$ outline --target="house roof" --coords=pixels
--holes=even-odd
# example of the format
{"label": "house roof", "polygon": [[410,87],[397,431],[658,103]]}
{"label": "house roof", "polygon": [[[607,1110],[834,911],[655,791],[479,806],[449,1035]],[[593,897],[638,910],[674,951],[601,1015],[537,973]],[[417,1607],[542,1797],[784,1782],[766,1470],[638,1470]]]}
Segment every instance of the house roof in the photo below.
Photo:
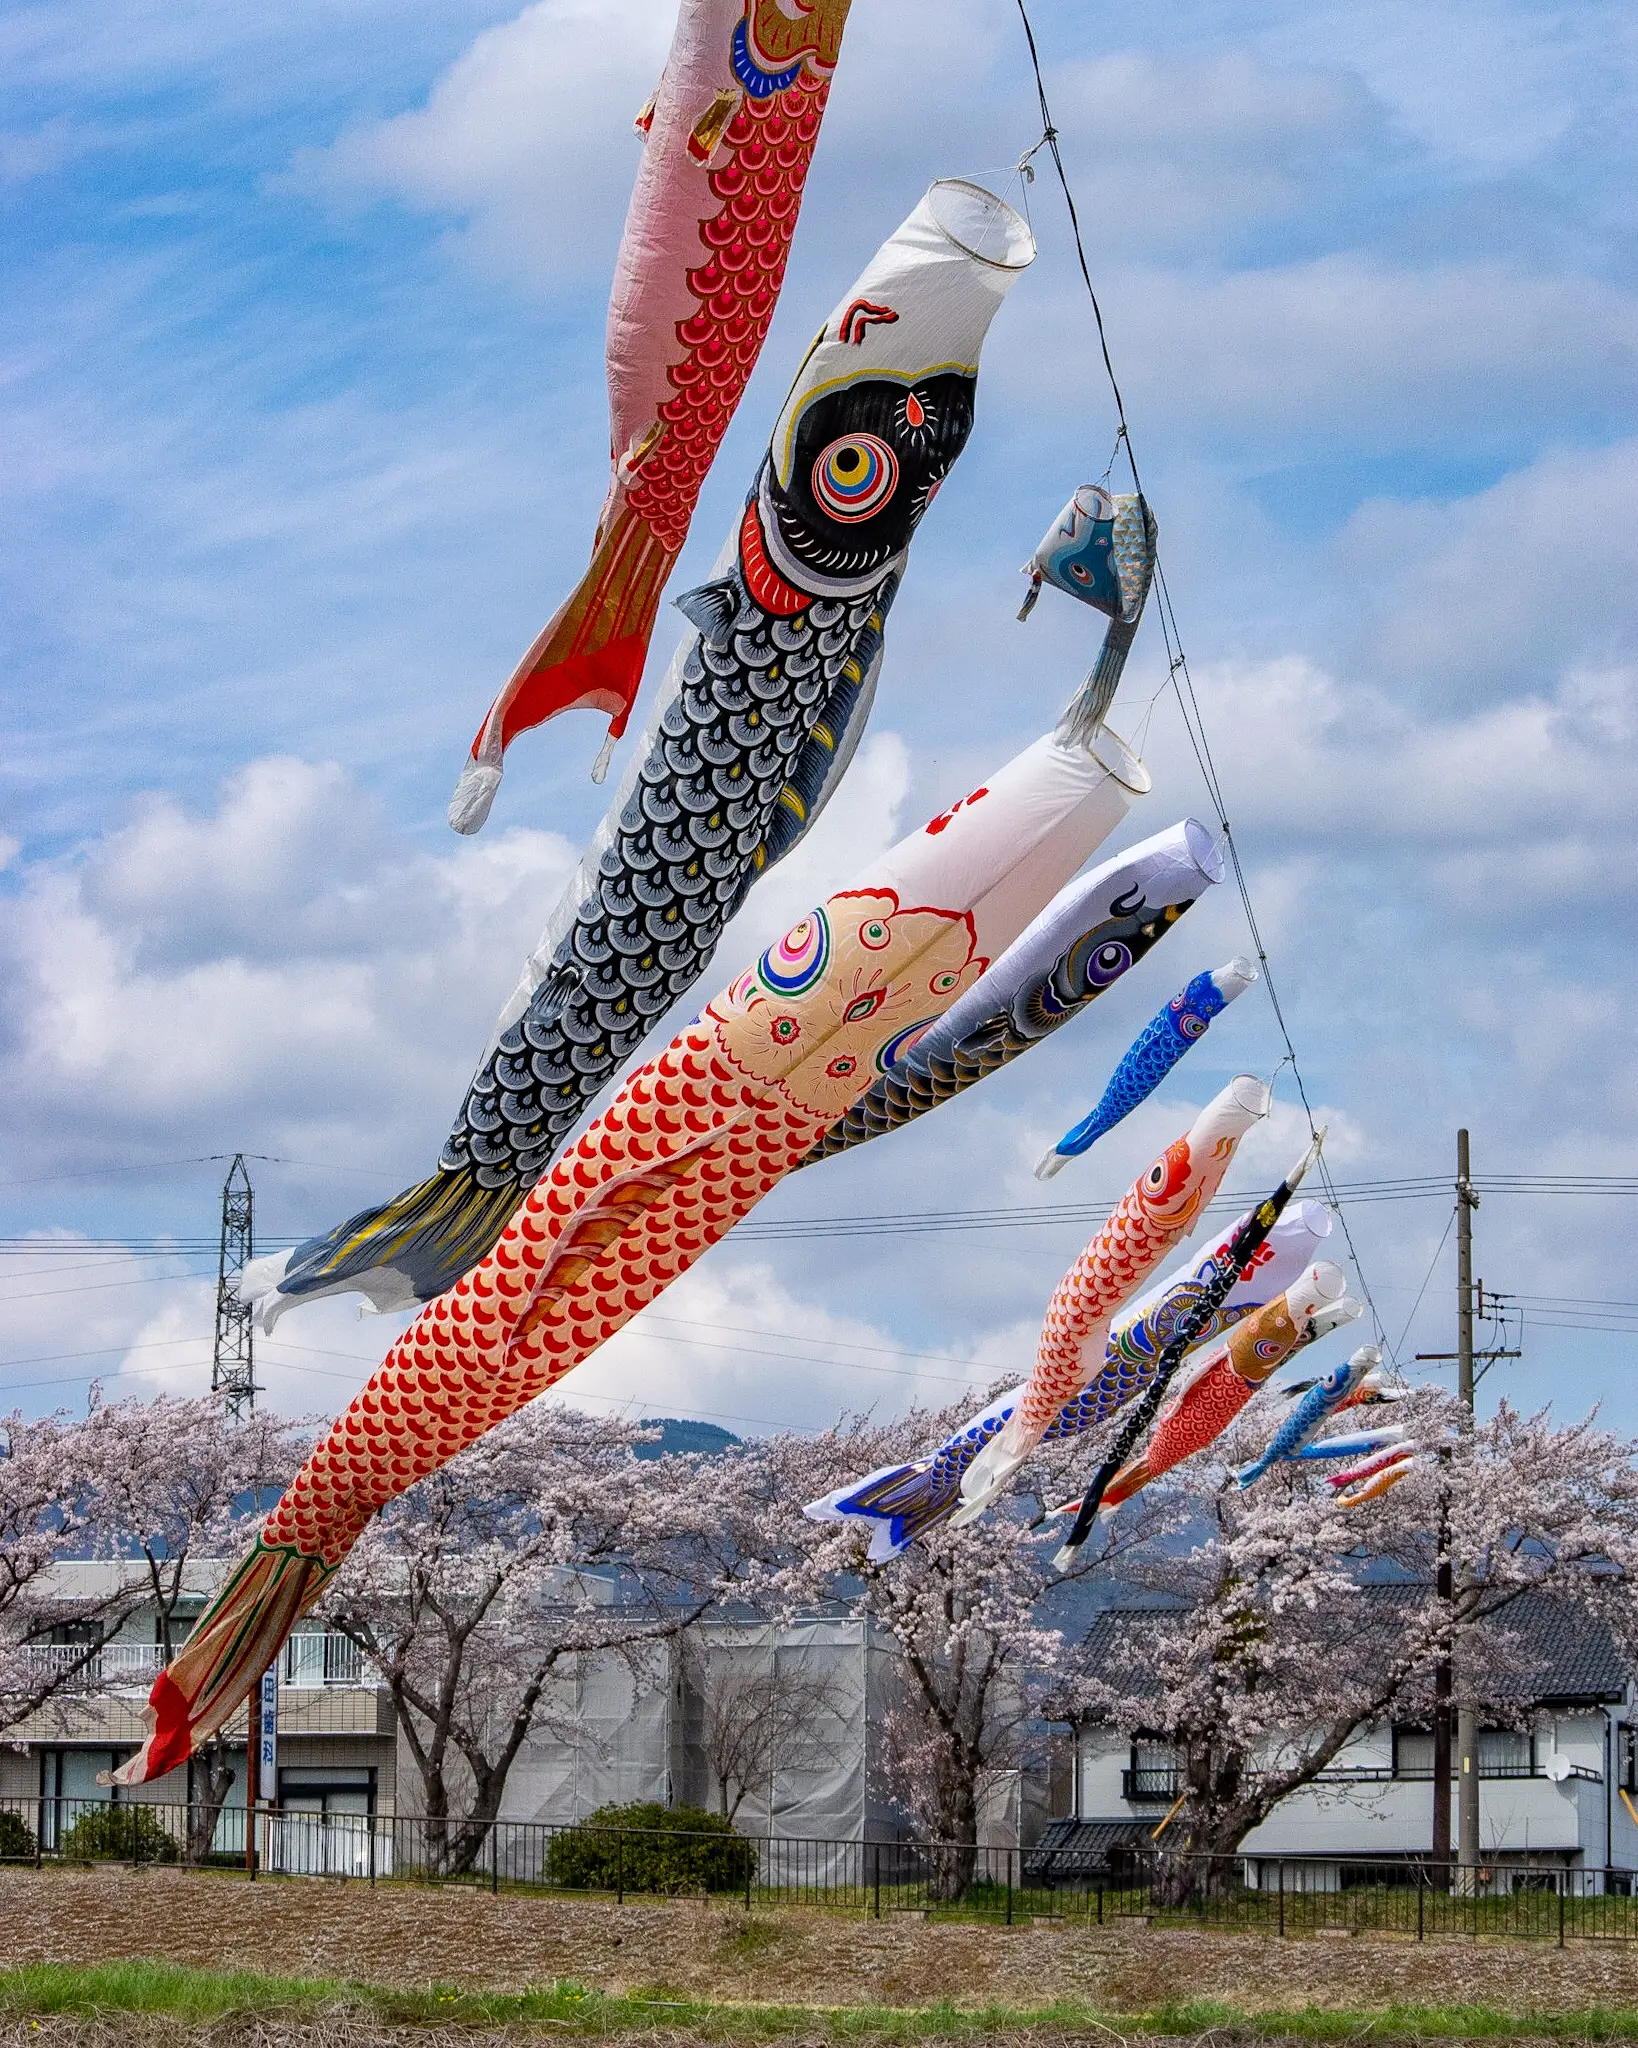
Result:
{"label": "house roof", "polygon": [[1152,1834],[1152,1826],[1146,1822],[1063,1820],[1050,1822],[1034,1847],[1025,1853],[1023,1874],[1027,1883],[1040,1883],[1106,1874],[1113,1852],[1140,1847]]}
{"label": "house roof", "polygon": [[[1491,1626],[1517,1641],[1516,1684],[1505,1688],[1516,1698],[1535,1702],[1620,1700],[1625,1696],[1630,1670],[1606,1623],[1575,1603],[1544,1592],[1522,1592],[1495,1615]],[[1097,1616],[1084,1638],[1085,1652],[1095,1661],[1114,1661],[1121,1637],[1182,1609],[1152,1606],[1110,1609]],[[1421,1589],[1404,1584],[1368,1583],[1359,1588],[1360,1597],[1375,1604],[1402,1603],[1419,1596]]]}

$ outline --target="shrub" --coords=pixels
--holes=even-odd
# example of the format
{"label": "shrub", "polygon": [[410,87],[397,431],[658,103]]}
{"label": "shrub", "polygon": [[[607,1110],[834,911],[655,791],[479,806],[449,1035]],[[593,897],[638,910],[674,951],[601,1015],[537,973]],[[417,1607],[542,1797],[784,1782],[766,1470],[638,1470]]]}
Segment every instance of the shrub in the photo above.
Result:
{"label": "shrub", "polygon": [[695,1808],[667,1808],[654,1802],[603,1806],[581,1823],[552,1838],[546,1858],[547,1881],[566,1887],[670,1893],[742,1890],[755,1871],[755,1851],[725,1817]]}
{"label": "shrub", "polygon": [[167,1863],[177,1861],[180,1849],[153,1809],[147,1806],[108,1803],[87,1808],[63,1834],[59,1845],[62,1858],[74,1861],[116,1860]]}
{"label": "shrub", "polygon": [[0,1811],[0,1862],[24,1860],[32,1861],[36,1854],[36,1838],[19,1815],[10,1811]]}

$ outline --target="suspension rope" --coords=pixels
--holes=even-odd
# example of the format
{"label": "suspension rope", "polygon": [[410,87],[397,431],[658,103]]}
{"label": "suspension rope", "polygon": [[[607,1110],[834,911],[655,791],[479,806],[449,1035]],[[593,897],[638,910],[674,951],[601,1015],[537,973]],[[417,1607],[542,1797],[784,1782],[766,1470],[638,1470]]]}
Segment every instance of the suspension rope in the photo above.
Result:
{"label": "suspension rope", "polygon": [[[1169,680],[1221,834],[1269,1003],[1292,1073],[1311,1136],[1317,1131],[1316,1119],[1260,929],[1187,660],[1165,573],[1157,554],[1154,587],[1169,668]],[[1041,140],[1020,159],[1020,172],[1042,148],[1049,154],[1064,198],[1079,266],[1094,317],[1102,357],[1118,420],[1116,447],[1124,446],[1135,489],[1144,494],[1134,445],[1081,230],[1078,209],[1064,163],[1045,85],[1036,38],[1025,0],[1016,0],[1029,52],[1042,124]],[[1322,1152],[1316,1168],[1328,1202],[1341,1227],[1350,1260],[1371,1315],[1375,1336],[1398,1366],[1397,1347],[1389,1337],[1371,1291],[1339,1194]]]}

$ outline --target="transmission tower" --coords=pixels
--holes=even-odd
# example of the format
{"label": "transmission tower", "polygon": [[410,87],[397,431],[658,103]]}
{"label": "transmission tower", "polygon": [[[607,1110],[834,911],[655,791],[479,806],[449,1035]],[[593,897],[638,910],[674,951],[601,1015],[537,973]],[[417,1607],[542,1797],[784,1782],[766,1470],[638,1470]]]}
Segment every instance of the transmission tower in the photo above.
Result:
{"label": "transmission tower", "polygon": [[242,1422],[254,1408],[255,1393],[252,1309],[238,1294],[236,1282],[253,1255],[253,1191],[243,1155],[235,1154],[223,1187],[218,1288],[215,1323],[212,1388],[222,1396],[230,1419]]}

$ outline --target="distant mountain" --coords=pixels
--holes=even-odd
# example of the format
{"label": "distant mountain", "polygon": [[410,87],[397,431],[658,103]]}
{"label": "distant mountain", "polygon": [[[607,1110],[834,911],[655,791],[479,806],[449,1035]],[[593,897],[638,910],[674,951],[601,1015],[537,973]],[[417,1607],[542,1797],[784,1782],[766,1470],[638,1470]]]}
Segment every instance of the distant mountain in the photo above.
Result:
{"label": "distant mountain", "polygon": [[654,1459],[666,1454],[700,1453],[708,1455],[717,1454],[740,1442],[739,1438],[719,1426],[699,1421],[675,1418],[642,1418],[642,1428],[662,1431],[659,1440],[636,1447],[635,1454],[639,1459]]}

